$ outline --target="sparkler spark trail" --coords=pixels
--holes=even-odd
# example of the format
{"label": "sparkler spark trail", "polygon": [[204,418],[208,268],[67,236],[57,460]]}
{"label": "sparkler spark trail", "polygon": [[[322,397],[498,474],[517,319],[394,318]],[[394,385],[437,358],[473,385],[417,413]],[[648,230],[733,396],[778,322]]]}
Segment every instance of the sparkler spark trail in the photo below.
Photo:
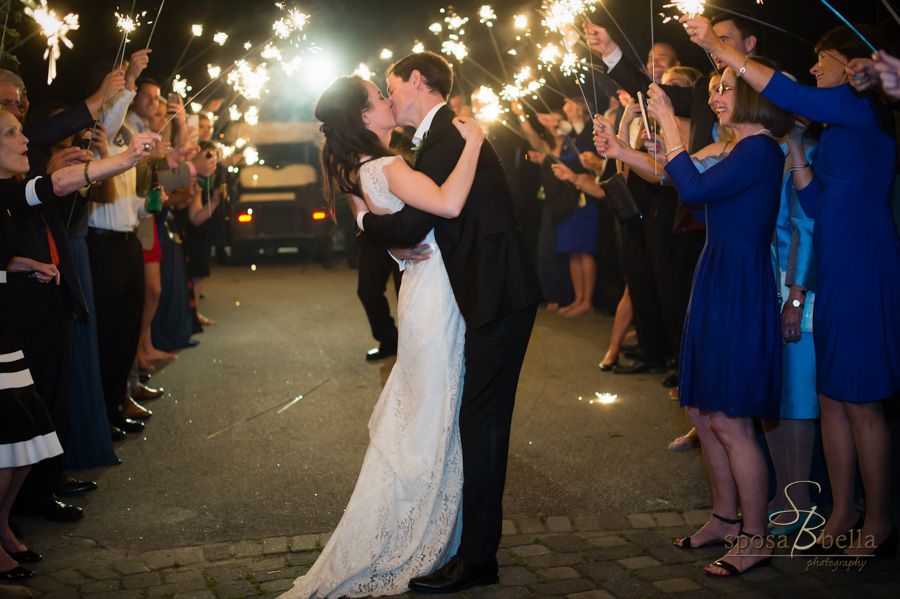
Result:
{"label": "sparkler spark trail", "polygon": [[68,32],[79,29],[78,15],[70,13],[61,19],[57,17],[55,12],[47,7],[46,0],[41,0],[40,6],[33,0],[23,0],[25,14],[33,18],[40,28],[42,33],[47,39],[47,47],[43,57],[48,60],[48,86],[56,76],[56,62],[60,55],[60,41],[69,49],[73,49],[73,44],[67,37]]}

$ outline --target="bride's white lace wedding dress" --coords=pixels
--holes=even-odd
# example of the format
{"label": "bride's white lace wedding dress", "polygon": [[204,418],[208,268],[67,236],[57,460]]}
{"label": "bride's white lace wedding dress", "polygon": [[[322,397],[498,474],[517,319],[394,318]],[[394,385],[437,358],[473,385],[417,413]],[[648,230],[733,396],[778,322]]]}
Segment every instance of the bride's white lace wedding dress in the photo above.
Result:
{"label": "bride's white lace wedding dress", "polygon": [[[409,263],[404,273],[398,301],[399,330],[398,357],[369,421],[370,442],[355,489],[338,526],[315,564],[281,598],[308,598],[377,596],[404,593],[410,579],[441,567],[456,551],[460,538],[463,471],[457,419],[462,386],[465,326],[459,311],[432,231],[425,240],[435,250],[428,260]],[[395,213],[405,204],[390,192],[383,168],[398,157],[386,157],[365,162],[359,173],[362,189],[375,206]]]}

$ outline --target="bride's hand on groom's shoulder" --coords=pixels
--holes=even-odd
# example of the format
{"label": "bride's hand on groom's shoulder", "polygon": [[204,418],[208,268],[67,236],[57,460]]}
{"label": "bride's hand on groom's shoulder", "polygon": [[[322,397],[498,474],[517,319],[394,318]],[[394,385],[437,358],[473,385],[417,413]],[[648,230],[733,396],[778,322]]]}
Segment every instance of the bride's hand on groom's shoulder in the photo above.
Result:
{"label": "bride's hand on groom's shoulder", "polygon": [[453,123],[460,133],[461,137],[467,141],[471,138],[477,141],[483,141],[486,134],[476,119],[469,117],[460,117],[458,116],[453,119]]}

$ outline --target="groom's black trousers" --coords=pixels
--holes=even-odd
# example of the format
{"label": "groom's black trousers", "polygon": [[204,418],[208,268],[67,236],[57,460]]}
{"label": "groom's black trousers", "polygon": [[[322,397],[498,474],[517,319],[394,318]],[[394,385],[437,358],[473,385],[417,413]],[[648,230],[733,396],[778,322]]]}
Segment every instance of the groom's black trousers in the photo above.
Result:
{"label": "groom's black trousers", "polygon": [[518,380],[537,312],[537,305],[517,311],[481,327],[467,329],[465,341],[465,370],[463,394],[460,406],[459,425],[464,465],[463,508],[463,524],[461,543],[457,554],[468,564],[480,565],[490,563],[495,559],[501,536],[502,518],[502,499],[505,483],[511,422]]}

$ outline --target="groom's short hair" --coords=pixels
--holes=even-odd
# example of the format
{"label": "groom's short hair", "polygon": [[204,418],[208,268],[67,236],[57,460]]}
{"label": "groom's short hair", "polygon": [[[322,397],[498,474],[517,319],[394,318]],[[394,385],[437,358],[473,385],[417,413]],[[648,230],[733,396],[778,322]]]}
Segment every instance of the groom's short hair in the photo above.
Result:
{"label": "groom's short hair", "polygon": [[413,71],[419,71],[424,78],[429,89],[440,94],[445,101],[448,99],[453,84],[453,74],[451,66],[441,55],[428,51],[408,55],[392,65],[388,70],[388,75],[392,74],[398,77],[404,82],[408,81]]}

